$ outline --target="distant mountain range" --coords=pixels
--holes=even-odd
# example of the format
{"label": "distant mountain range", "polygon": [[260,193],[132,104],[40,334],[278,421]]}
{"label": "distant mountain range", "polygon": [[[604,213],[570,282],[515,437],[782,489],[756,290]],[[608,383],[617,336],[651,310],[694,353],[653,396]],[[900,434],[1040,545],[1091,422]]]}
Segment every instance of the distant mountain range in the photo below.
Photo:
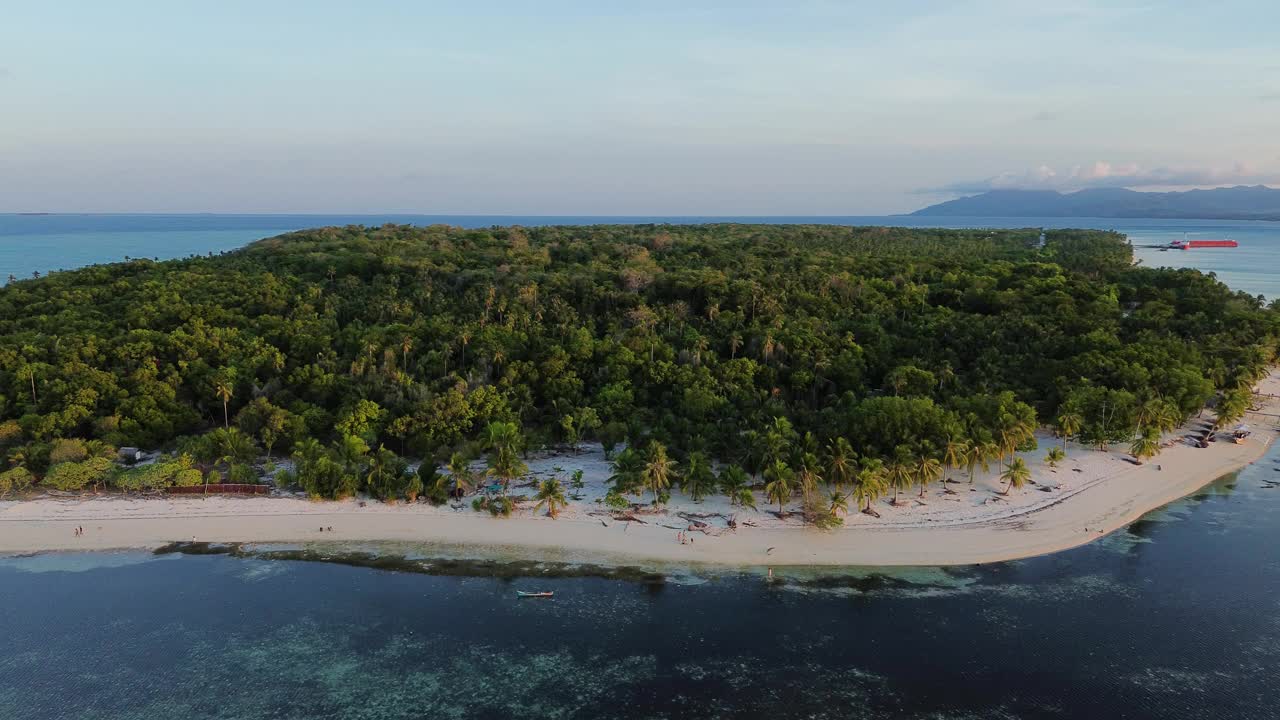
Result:
{"label": "distant mountain range", "polygon": [[1174,192],[1142,192],[1119,188],[1089,189],[1068,193],[1032,190],[996,190],[933,205],[914,212],[913,216],[992,217],[1077,217],[1280,220],[1280,190],[1261,185]]}

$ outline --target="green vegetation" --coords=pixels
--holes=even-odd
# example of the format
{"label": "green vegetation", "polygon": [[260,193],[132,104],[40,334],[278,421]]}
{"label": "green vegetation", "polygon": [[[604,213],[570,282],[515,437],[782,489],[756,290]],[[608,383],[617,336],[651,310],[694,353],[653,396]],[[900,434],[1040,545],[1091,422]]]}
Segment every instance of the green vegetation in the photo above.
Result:
{"label": "green vegetation", "polygon": [[[13,283],[0,289],[0,445],[7,457],[0,495],[40,482],[63,490],[114,484],[139,491],[211,477],[250,480],[260,453],[290,456],[295,467],[278,478],[319,497],[427,498],[436,503],[480,484],[468,463],[484,453],[489,475],[503,492],[477,506],[499,515],[510,513],[509,484],[525,473],[525,449],[600,440],[615,459],[613,508],[643,490],[662,504],[674,482],[696,496],[718,491],[751,506],[759,489],[781,510],[799,494],[808,513],[839,519],[847,485],[859,511],[884,492],[899,494],[941,479],[945,471],[996,465],[1013,489],[1022,483],[1012,454],[1034,448],[1033,430],[1049,418],[1059,436],[1102,447],[1132,443],[1137,456],[1160,448],[1147,442],[1213,401],[1227,420],[1244,414],[1251,386],[1275,359],[1280,313],[1196,271],[1135,268],[1122,237],[1104,232],[1050,231],[1042,248],[1036,231],[963,231],[727,224],[466,229],[439,227],[323,228],[265,240],[228,255],[161,263],[137,260]],[[159,469],[114,471],[100,451],[124,445],[173,450]],[[551,512],[564,497],[558,484],[540,498]],[[410,472],[401,455],[426,459],[420,472]]]}

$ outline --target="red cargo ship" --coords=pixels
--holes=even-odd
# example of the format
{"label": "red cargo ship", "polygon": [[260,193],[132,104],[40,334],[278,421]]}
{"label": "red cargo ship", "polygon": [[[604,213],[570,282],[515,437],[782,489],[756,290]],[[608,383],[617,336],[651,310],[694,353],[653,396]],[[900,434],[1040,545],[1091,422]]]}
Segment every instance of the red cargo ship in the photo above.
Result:
{"label": "red cargo ship", "polygon": [[1233,248],[1238,247],[1238,242],[1230,239],[1221,239],[1219,240],[1192,240],[1174,241],[1171,245],[1172,248],[1186,250],[1198,248]]}

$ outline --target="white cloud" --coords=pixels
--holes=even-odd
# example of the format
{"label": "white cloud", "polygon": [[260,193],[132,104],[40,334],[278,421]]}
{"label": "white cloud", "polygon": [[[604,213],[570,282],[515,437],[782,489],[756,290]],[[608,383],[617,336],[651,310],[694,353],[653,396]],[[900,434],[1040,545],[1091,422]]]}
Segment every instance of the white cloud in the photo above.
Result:
{"label": "white cloud", "polygon": [[1267,184],[1280,182],[1280,173],[1263,171],[1238,163],[1226,168],[1184,168],[1162,167],[1147,168],[1133,163],[1118,164],[1104,161],[1098,161],[1088,165],[1079,165],[1061,170],[1045,165],[1023,171],[1001,173],[985,179],[952,183],[942,187],[925,191],[931,193],[973,193],[1004,189],[1072,191],[1089,188],[1129,188],[1215,186],[1246,184]]}

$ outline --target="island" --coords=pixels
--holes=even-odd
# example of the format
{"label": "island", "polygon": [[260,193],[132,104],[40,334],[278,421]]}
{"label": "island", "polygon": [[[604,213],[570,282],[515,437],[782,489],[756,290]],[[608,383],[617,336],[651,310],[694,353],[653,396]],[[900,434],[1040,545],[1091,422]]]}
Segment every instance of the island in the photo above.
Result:
{"label": "island", "polygon": [[1123,235],[1071,230],[950,230],[804,225],[703,224],[466,229],[443,226],[330,227],[282,235],[221,255],[162,262],[135,259],[11,283],[0,291],[0,552],[163,546],[173,543],[413,542],[558,559],[655,560],[749,566],[967,564],[1043,554],[1089,542],[1262,456],[1275,436],[1280,379],[1275,370],[1280,311],[1195,270],[1136,267]]}
{"label": "island", "polygon": [[1262,185],[1160,192],[1137,191],[1124,188],[1093,188],[1064,193],[1052,190],[1005,189],[991,190],[935,204],[911,213],[915,216],[972,217],[1025,217],[1058,218],[1070,217],[1256,220],[1280,221],[1280,190]]}

